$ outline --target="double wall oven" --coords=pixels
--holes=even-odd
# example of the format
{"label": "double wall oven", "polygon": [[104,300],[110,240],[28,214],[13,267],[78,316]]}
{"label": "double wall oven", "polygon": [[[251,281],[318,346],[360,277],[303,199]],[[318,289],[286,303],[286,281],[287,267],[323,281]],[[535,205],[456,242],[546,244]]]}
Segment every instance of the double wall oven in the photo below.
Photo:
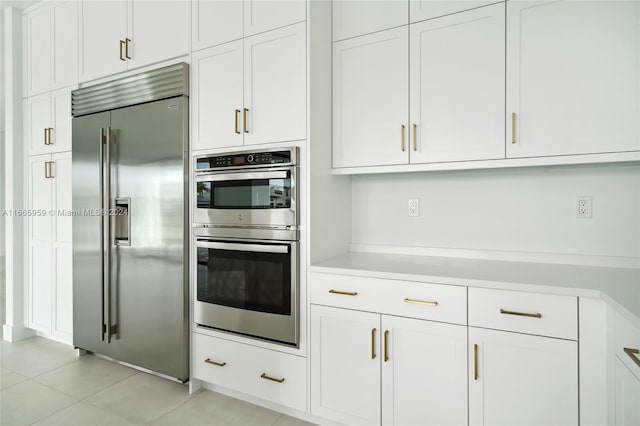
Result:
{"label": "double wall oven", "polygon": [[200,156],[195,159],[195,183],[194,231],[196,242],[196,299],[194,303],[194,320],[198,325],[259,338],[297,347],[299,340],[299,264],[298,189],[297,185],[299,170],[297,147],[258,151]]}

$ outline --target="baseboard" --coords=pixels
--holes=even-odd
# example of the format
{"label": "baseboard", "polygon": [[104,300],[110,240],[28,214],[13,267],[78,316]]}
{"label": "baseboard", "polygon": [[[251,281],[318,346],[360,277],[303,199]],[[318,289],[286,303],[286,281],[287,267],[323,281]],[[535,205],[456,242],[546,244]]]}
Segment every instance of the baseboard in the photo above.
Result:
{"label": "baseboard", "polygon": [[24,327],[17,327],[5,324],[3,326],[3,340],[11,342],[15,342],[29,338],[35,336],[36,332],[34,330]]}

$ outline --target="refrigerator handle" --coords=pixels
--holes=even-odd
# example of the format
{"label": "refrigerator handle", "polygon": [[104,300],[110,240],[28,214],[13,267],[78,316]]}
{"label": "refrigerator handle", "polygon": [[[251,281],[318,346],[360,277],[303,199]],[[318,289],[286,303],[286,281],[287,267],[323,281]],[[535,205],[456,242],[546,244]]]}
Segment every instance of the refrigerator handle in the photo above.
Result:
{"label": "refrigerator handle", "polygon": [[105,242],[105,257],[104,255],[105,268],[106,300],[106,329],[107,343],[111,343],[111,338],[114,333],[111,316],[112,312],[112,297],[111,274],[111,243],[112,239],[111,226],[111,160],[110,152],[111,137],[111,130],[109,126],[106,129],[106,147],[105,151],[106,157],[106,189],[104,193],[106,212],[105,210],[103,216],[105,223],[104,230],[105,234],[104,238]]}
{"label": "refrigerator handle", "polygon": [[100,192],[100,248],[101,270],[101,292],[102,296],[101,311],[101,341],[105,341],[105,334],[107,330],[105,319],[105,270],[106,272],[105,263],[105,208],[104,203],[105,199],[104,184],[104,146],[105,142],[104,137],[104,129],[100,127],[99,148],[99,168],[100,176],[99,180]]}

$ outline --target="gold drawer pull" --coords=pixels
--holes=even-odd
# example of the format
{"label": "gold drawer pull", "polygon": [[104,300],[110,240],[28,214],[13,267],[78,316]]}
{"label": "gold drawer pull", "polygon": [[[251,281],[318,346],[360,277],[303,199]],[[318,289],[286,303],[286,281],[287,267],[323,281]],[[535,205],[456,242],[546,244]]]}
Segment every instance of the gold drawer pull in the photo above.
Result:
{"label": "gold drawer pull", "polygon": [[500,309],[500,313],[502,314],[520,316],[535,318],[542,318],[542,314],[540,313],[529,313],[513,311],[502,309]]}
{"label": "gold drawer pull", "polygon": [[285,378],[277,379],[269,376],[265,373],[262,373],[260,376],[261,378],[279,383],[283,383],[285,380]]}
{"label": "gold drawer pull", "polygon": [[473,377],[474,375],[474,380],[478,380],[478,354],[479,346],[476,344],[474,344],[474,358],[473,362],[474,368],[474,372]]}
{"label": "gold drawer pull", "polygon": [[120,46],[120,60],[122,61],[126,61],[125,57],[123,55],[123,48],[125,44],[125,41],[123,40],[119,40]]}
{"label": "gold drawer pull", "polygon": [[226,362],[218,362],[214,361],[209,358],[208,358],[204,360],[204,362],[210,364],[215,365],[220,367],[224,367],[226,364]]}
{"label": "gold drawer pull", "polygon": [[404,301],[404,303],[412,304],[416,304],[430,306],[437,306],[439,302],[435,301],[427,301],[405,298]]}
{"label": "gold drawer pull", "polygon": [[403,123],[401,126],[401,137],[400,139],[401,143],[400,143],[402,152],[403,151],[405,151],[405,129],[406,127]]}
{"label": "gold drawer pull", "polygon": [[371,331],[371,359],[375,359],[376,358],[375,345],[375,340],[376,328],[373,328]]}
{"label": "gold drawer pull", "polygon": [[389,332],[390,331],[386,330],[384,332],[384,362],[386,362],[389,360],[388,351],[388,338]]}
{"label": "gold drawer pull", "polygon": [[516,113],[512,113],[512,144],[516,144]]}
{"label": "gold drawer pull", "polygon": [[337,290],[331,289],[330,288],[329,293],[334,294],[352,296],[357,296],[358,293],[356,292],[349,292]]}
{"label": "gold drawer pull", "polygon": [[634,361],[634,363],[640,367],[640,359],[636,355],[640,354],[640,349],[624,348],[624,352]]}

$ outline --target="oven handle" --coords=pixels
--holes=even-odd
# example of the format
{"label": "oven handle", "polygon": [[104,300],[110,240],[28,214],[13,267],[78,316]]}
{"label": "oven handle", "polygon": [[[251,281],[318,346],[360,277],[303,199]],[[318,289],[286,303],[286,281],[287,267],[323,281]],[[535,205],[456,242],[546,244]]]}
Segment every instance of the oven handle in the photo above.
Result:
{"label": "oven handle", "polygon": [[249,244],[234,243],[202,241],[197,241],[196,243],[197,247],[204,248],[228,250],[250,252],[279,253],[288,253],[289,246],[277,245]]}
{"label": "oven handle", "polygon": [[257,172],[228,173],[222,174],[212,173],[208,173],[196,175],[195,182],[224,181],[242,180],[263,179],[285,179],[289,177],[290,171],[286,170],[281,171]]}

